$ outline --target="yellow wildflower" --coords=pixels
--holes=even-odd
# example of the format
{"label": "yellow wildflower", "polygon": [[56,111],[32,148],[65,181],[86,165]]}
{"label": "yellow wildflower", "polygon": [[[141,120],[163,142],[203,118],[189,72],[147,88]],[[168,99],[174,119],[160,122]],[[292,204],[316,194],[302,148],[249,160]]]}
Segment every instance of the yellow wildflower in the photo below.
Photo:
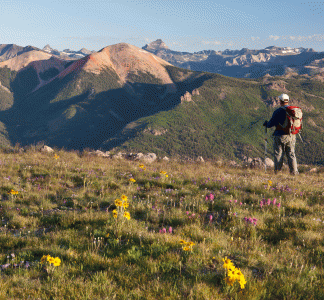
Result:
{"label": "yellow wildflower", "polygon": [[130,213],[128,212],[124,212],[124,217],[129,220],[130,218]]}
{"label": "yellow wildflower", "polygon": [[183,247],[184,252],[185,251],[189,251],[190,250],[189,247],[185,247],[187,246]]}
{"label": "yellow wildflower", "polygon": [[183,240],[180,240],[180,244],[184,245],[185,244],[187,243]]}
{"label": "yellow wildflower", "polygon": [[120,199],[116,199],[115,202],[115,204],[118,208],[118,206],[121,207],[122,205],[122,201]]}
{"label": "yellow wildflower", "polygon": [[135,182],[137,181],[133,178],[130,178],[129,181],[131,182]]}
{"label": "yellow wildflower", "polygon": [[15,195],[19,194],[19,192],[12,189],[8,192],[8,194]]}
{"label": "yellow wildflower", "polygon": [[49,255],[43,255],[43,256],[40,261],[42,263],[43,263],[48,260],[48,258],[51,256]]}
{"label": "yellow wildflower", "polygon": [[50,264],[54,264],[55,260],[54,258],[50,256],[51,257],[47,258],[47,260]]}
{"label": "yellow wildflower", "polygon": [[56,153],[54,156],[54,159],[58,159],[59,157]]}
{"label": "yellow wildflower", "polygon": [[228,285],[232,286],[236,280],[239,282],[241,289],[244,289],[245,287],[246,281],[240,269],[236,268],[233,264],[229,258],[228,260],[226,256],[223,260],[224,262],[223,268],[227,269],[227,278],[226,276],[225,281]]}
{"label": "yellow wildflower", "polygon": [[129,198],[125,195],[122,195],[121,198],[123,201],[127,201],[128,199]]}
{"label": "yellow wildflower", "polygon": [[242,275],[239,280],[239,282],[241,289],[244,289],[245,287],[246,281],[243,275]]}
{"label": "yellow wildflower", "polygon": [[55,257],[54,260],[53,265],[56,266],[60,266],[61,262],[60,258],[59,257]]}
{"label": "yellow wildflower", "polygon": [[229,260],[226,256],[224,260],[223,258],[224,263],[223,266],[225,269],[229,269],[228,270],[233,268],[234,266],[230,259]]}

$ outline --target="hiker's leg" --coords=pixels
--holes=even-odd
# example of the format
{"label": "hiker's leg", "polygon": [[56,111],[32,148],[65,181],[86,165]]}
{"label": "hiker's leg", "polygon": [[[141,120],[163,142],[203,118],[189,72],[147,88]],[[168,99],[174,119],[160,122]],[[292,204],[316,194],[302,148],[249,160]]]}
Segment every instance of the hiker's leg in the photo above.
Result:
{"label": "hiker's leg", "polygon": [[279,136],[274,136],[274,160],[275,168],[274,166],[275,174],[278,170],[279,172],[282,168],[283,162],[283,145],[281,141],[281,137]]}
{"label": "hiker's leg", "polygon": [[290,135],[289,141],[285,144],[285,150],[288,162],[289,169],[291,174],[296,175],[294,174],[298,174],[297,162],[295,153],[296,135]]}

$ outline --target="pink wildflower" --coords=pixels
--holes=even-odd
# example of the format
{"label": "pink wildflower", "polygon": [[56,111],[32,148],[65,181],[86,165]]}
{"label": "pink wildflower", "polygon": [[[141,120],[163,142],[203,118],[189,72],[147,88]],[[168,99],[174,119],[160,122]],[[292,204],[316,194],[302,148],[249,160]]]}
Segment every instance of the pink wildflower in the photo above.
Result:
{"label": "pink wildflower", "polygon": [[243,203],[242,202],[238,203],[242,206]]}
{"label": "pink wildflower", "polygon": [[170,234],[172,234],[172,230],[173,230],[171,226],[170,226],[168,231],[169,231]]}
{"label": "pink wildflower", "polygon": [[276,203],[276,198],[274,198],[273,203],[274,206]]}
{"label": "pink wildflower", "polygon": [[277,206],[279,209],[281,207],[281,203],[278,203]]}
{"label": "pink wildflower", "polygon": [[189,215],[189,211],[186,211],[186,214]]}
{"label": "pink wildflower", "polygon": [[237,200],[234,200],[235,203],[237,203]]}
{"label": "pink wildflower", "polygon": [[210,223],[212,221],[213,217],[211,214],[209,217]]}
{"label": "pink wildflower", "polygon": [[166,228],[163,228],[162,231],[164,233],[166,233]]}

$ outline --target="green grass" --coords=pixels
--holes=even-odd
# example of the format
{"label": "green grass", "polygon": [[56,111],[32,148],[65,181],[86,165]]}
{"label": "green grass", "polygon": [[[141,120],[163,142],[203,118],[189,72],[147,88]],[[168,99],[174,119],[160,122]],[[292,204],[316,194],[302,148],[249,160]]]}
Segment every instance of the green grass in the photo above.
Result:
{"label": "green grass", "polygon": [[[274,176],[272,170],[264,171],[255,169],[231,168],[225,163],[221,166],[213,161],[206,163],[190,163],[173,160],[169,162],[161,161],[146,165],[143,171],[137,162],[96,157],[87,153],[56,151],[57,159],[51,154],[37,152],[31,147],[22,153],[0,152],[0,189],[1,201],[0,212],[1,222],[0,231],[1,299],[324,299],[323,285],[324,281],[323,262],[324,247],[322,234],[324,218],[323,168],[318,168],[316,173],[307,173],[311,166],[300,167],[301,175],[291,178],[286,170]],[[222,258],[226,256],[231,259],[236,267],[241,269],[247,283],[242,291],[236,282],[233,287],[226,285]],[[114,219],[115,200],[123,195],[128,196],[130,220],[124,219],[121,213]],[[40,264],[40,259],[47,254],[61,259],[61,265],[51,269]],[[179,243],[181,239],[195,243],[191,251],[184,251]],[[256,218],[256,226],[243,218]],[[18,191],[17,195],[7,194],[11,189]],[[211,193],[214,197],[213,201],[205,199]],[[260,203],[264,198],[266,203],[261,207]],[[137,182],[131,183],[129,178],[134,178]],[[277,203],[267,204],[268,199]],[[168,176],[163,175],[159,171],[165,171]]]}
{"label": "green grass", "polygon": [[[220,157],[238,160],[244,155],[251,157],[264,157],[264,128],[262,124],[264,120],[269,120],[275,108],[270,108],[267,102],[283,92],[278,90],[269,90],[269,83],[263,83],[264,78],[252,79],[240,79],[204,72],[199,72],[167,66],[166,70],[177,88],[177,93],[165,94],[168,88],[151,74],[141,72],[129,74],[127,78],[128,84],[123,86],[114,70],[108,68],[97,74],[81,71],[72,72],[62,79],[57,78],[33,93],[30,92],[39,84],[37,75],[31,67],[16,74],[6,68],[0,69],[0,81],[14,93],[0,91],[0,117],[2,122],[7,126],[8,137],[1,136],[6,143],[26,145],[41,142],[59,147],[82,150],[87,148],[133,152],[154,152],[161,156],[186,156],[191,158],[199,156],[209,159]],[[322,117],[324,109],[322,82],[300,76],[291,79],[278,76],[269,79],[270,83],[280,80],[285,81],[290,98],[297,101],[304,111],[303,121],[304,125],[302,135],[304,142],[297,141],[296,152],[300,164],[324,164],[324,142],[322,135],[324,129]],[[180,103],[180,99],[187,91],[191,92],[198,88],[200,95],[192,96],[192,102]],[[160,130],[164,134],[158,135],[152,134],[152,130]],[[56,71],[52,68],[48,74],[43,76],[53,76]],[[272,139],[269,137],[268,150],[272,149]]]}
{"label": "green grass", "polygon": [[[178,86],[179,96],[198,87],[201,95],[192,97],[193,102],[183,103],[171,109],[159,112],[136,120],[136,124],[141,128],[131,138],[122,140],[115,150],[134,152],[154,152],[160,155],[177,155],[192,157],[202,156],[206,158],[214,159],[219,156],[236,159],[242,154],[254,157],[264,157],[264,132],[263,121],[270,119],[275,108],[271,108],[263,101],[280,95],[283,91],[271,90],[267,88],[268,83],[263,83],[262,79],[246,80],[227,77],[216,74],[197,72],[171,67],[166,68],[171,77]],[[310,79],[296,78],[288,79],[276,76],[272,81],[285,80],[291,99],[300,101],[304,111],[302,136],[304,144],[298,139],[296,150],[300,163],[307,164],[324,164],[324,140],[320,137],[322,133],[317,126],[322,127],[321,112],[323,108],[322,92],[324,84]],[[161,130],[166,129],[166,134],[155,136],[149,133],[148,128]],[[269,129],[268,134],[268,150],[272,149],[272,138],[270,138],[273,129]],[[312,119],[316,125],[309,125]],[[315,95],[309,96],[303,92]],[[315,151],[318,155],[314,156]]]}

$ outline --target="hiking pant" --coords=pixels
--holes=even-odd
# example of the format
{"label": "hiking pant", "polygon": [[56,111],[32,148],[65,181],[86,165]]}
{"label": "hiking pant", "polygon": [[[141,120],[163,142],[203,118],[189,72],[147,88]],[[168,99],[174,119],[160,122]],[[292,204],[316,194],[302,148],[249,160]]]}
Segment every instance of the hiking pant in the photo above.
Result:
{"label": "hiking pant", "polygon": [[296,155],[295,154],[296,135],[284,135],[280,136],[274,136],[274,162],[275,166],[274,168],[275,172],[281,170],[283,165],[284,152],[286,154],[288,162],[289,169],[291,174],[298,174]]}

